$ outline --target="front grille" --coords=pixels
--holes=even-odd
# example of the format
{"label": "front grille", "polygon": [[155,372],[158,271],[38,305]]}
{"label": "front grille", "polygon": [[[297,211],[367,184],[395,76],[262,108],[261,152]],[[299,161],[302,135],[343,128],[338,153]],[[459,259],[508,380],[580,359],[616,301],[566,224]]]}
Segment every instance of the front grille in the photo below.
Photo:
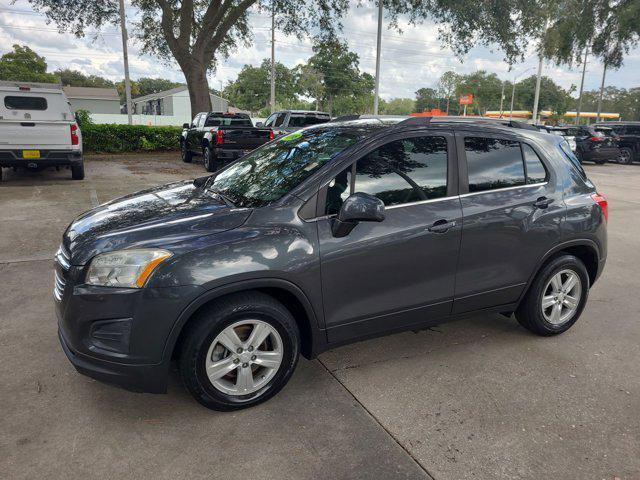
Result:
{"label": "front grille", "polygon": [[56,267],[54,273],[54,284],[53,295],[56,301],[61,302],[63,298],[64,291],[66,284],[65,272],[66,272],[71,268],[70,257],[65,248],[61,245],[55,255]]}

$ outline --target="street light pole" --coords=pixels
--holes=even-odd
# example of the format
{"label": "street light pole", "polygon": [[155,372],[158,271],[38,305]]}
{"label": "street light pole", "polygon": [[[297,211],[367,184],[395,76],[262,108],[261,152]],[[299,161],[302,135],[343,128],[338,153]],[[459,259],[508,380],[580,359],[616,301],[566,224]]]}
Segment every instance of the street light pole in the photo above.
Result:
{"label": "street light pole", "polygon": [[542,71],[543,65],[543,58],[541,54],[539,57],[539,61],[535,93],[533,111],[532,119],[534,126],[537,122],[540,92]]}
{"label": "street light pole", "polygon": [[588,44],[585,48],[583,67],[581,82],[579,94],[578,105],[576,113],[576,119],[575,123],[577,126],[580,122],[580,116],[582,104],[583,89],[587,63],[588,53]]}
{"label": "street light pole", "polygon": [[373,114],[378,116],[379,106],[379,95],[380,73],[381,40],[382,27],[383,13],[383,0],[378,0],[378,17],[377,40],[376,62],[375,81],[375,85]]}
{"label": "street light pole", "polygon": [[530,67],[517,76],[514,76],[513,80],[512,91],[510,107],[510,116],[509,114],[510,121],[513,117],[513,112],[515,95],[515,91],[516,81],[523,75],[535,67]]}
{"label": "street light pole", "polygon": [[602,107],[603,93],[605,85],[605,81],[607,68],[607,64],[605,60],[604,64],[601,84],[598,101],[597,109],[596,122],[599,122],[602,111]]}
{"label": "street light pole", "polygon": [[274,113],[276,108],[275,103],[275,2],[272,7],[271,30],[271,58],[270,91],[270,113]]}
{"label": "street light pole", "polygon": [[503,81],[502,84],[501,94],[500,105],[500,118],[503,118],[503,106],[505,95],[504,97],[504,93],[505,85]]}
{"label": "street light pole", "polygon": [[131,89],[131,85],[129,73],[128,55],[126,22],[124,0],[119,0],[120,16],[120,22],[122,39],[125,80],[125,90],[126,106],[128,118],[128,124],[132,125],[132,112]]}

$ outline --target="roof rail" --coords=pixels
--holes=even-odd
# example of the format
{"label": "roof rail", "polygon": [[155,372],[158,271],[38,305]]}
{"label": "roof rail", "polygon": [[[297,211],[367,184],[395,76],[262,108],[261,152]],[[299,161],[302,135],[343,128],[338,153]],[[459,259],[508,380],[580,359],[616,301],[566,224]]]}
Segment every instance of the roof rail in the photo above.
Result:
{"label": "roof rail", "polygon": [[422,126],[429,125],[434,117],[428,116],[414,116],[406,119],[398,123],[397,125],[406,126]]}
{"label": "roof rail", "polygon": [[331,121],[333,122],[340,122],[356,120],[360,119],[360,115],[344,115],[342,116],[336,117],[336,118]]}

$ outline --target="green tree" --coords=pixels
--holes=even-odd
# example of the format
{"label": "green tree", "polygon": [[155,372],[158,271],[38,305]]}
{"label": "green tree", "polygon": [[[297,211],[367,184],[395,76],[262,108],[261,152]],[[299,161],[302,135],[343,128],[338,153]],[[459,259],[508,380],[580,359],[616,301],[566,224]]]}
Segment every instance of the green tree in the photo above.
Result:
{"label": "green tree", "polygon": [[112,88],[116,85],[112,81],[96,75],[86,75],[79,71],[70,69],[58,69],[53,73],[59,78],[62,85],[85,87]]}
{"label": "green tree", "polygon": [[439,96],[445,100],[446,106],[445,111],[448,116],[449,113],[451,100],[455,95],[456,91],[459,81],[459,75],[452,71],[448,71],[442,74],[438,82],[437,88]]}
{"label": "green tree", "polygon": [[[140,43],[143,52],[153,54],[167,60],[176,60],[185,76],[190,93],[192,112],[210,110],[210,103],[207,73],[239,43],[248,45],[253,37],[248,15],[250,9],[266,12],[275,12],[277,27],[286,34],[307,35],[314,32],[325,40],[335,38],[334,30],[341,27],[340,21],[353,5],[349,0],[131,0],[136,11],[132,16],[139,19],[132,30]],[[428,19],[439,25],[439,39],[459,55],[466,54],[475,44],[496,45],[502,48],[509,63],[522,58],[532,35],[540,32],[548,17],[547,12],[550,0],[503,0],[499,2],[479,2],[470,7],[469,3],[456,0],[429,1],[395,0],[385,4],[385,13],[392,27],[397,28],[401,17],[412,23],[418,23]],[[29,0],[33,7],[62,28],[82,37],[87,30],[118,22],[118,0]],[[328,89],[325,94],[329,100],[335,97],[335,92]],[[356,7],[374,0],[355,2]],[[333,83],[324,78],[325,87]]]}
{"label": "green tree", "polygon": [[324,92],[323,101],[324,108],[331,114],[333,113],[333,105],[337,96],[346,96],[357,89],[361,91],[363,86],[359,68],[359,58],[356,53],[349,51],[347,44],[333,37],[316,43],[313,47],[313,55],[308,62],[309,67],[320,75]]}
{"label": "green tree", "polygon": [[381,114],[388,115],[407,115],[415,111],[415,103],[416,103],[413,99],[407,98],[394,98],[388,101],[380,101],[380,110]]}
{"label": "green tree", "polygon": [[[566,91],[558,85],[549,77],[543,76],[541,80],[539,107],[540,110],[548,110],[561,115],[565,113],[574,100],[570,95],[571,91]],[[537,76],[533,75],[524,79],[516,84],[516,95],[515,108],[519,109],[532,111],[533,109]]]}
{"label": "green tree", "polygon": [[58,83],[58,78],[54,75],[47,72],[47,64],[44,57],[40,56],[27,46],[21,46],[14,43],[13,51],[3,54],[0,58],[0,80],[30,82]]}
{"label": "green tree", "polygon": [[362,73],[354,80],[351,91],[342,91],[334,97],[332,110],[332,114],[337,116],[351,114],[359,114],[372,113],[373,103],[374,77],[367,73]]}
{"label": "green tree", "polygon": [[160,92],[168,90],[185,85],[184,83],[176,82],[166,79],[159,78],[141,77],[136,80],[138,88],[138,93],[136,95],[143,96]]}
{"label": "green tree", "polygon": [[438,96],[438,92],[432,88],[421,88],[415,92],[416,96],[415,107],[415,112],[419,113],[430,110],[435,108],[439,108],[440,100]]}
{"label": "green tree", "polygon": [[325,91],[322,74],[314,69],[310,64],[304,64],[296,66],[296,73],[299,93],[315,100],[315,109],[320,111],[320,103],[325,95]]}
{"label": "green tree", "polygon": [[[231,104],[244,110],[258,112],[268,107],[270,100],[270,60],[264,59],[259,67],[247,65],[243,67],[235,81],[229,83],[223,90],[222,95],[229,100]],[[295,72],[277,61],[275,66],[276,80],[276,103],[279,108],[286,108],[297,101],[298,86]]]}

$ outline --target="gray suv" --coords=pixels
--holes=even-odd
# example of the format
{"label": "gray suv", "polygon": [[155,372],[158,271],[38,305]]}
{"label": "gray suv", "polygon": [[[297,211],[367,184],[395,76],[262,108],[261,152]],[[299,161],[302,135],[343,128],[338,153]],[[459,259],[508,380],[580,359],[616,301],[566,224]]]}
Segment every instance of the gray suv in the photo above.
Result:
{"label": "gray suv", "polygon": [[66,230],[56,260],[54,296],[62,348],[78,372],[136,391],[165,392],[171,363],[176,360],[184,385],[202,405],[212,409],[229,410],[256,405],[277,393],[293,374],[300,353],[309,359],[334,346],[403,330],[422,328],[476,314],[500,313],[514,316],[526,329],[543,336],[562,333],[577,321],[585,306],[589,290],[603,270],[607,249],[606,231],[607,205],[561,137],[529,130],[515,122],[422,117],[393,122],[373,118],[329,123],[298,131],[268,143],[211,176],[162,186],[109,202],[78,217]]}

